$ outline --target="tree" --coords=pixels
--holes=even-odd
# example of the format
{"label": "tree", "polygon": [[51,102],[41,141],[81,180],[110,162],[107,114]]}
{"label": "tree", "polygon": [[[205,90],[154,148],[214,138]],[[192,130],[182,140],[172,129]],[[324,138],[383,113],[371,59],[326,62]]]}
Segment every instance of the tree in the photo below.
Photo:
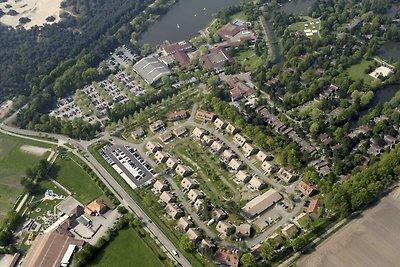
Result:
{"label": "tree", "polygon": [[183,250],[188,252],[192,252],[194,249],[194,245],[193,243],[186,234],[183,234],[180,240],[180,248]]}
{"label": "tree", "polygon": [[243,266],[246,267],[250,267],[254,265],[255,264],[255,260],[254,256],[250,253],[246,253],[244,254],[243,254],[240,260]]}
{"label": "tree", "polygon": [[261,248],[261,254],[263,258],[267,260],[271,260],[275,255],[275,245],[273,240],[271,239],[269,239],[265,242],[264,242]]}

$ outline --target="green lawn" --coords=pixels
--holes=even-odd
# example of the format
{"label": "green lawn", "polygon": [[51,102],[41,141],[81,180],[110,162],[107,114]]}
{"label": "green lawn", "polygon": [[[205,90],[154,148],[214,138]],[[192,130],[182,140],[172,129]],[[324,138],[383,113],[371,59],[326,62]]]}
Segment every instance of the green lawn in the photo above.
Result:
{"label": "green lawn", "polygon": [[347,71],[350,77],[355,80],[360,79],[364,79],[364,80],[366,83],[371,82],[374,80],[373,78],[364,72],[368,67],[368,66],[373,64],[373,61],[371,60],[367,60],[363,59],[359,64],[354,65],[350,67]]}
{"label": "green lawn", "polygon": [[[299,31],[304,33],[304,30],[315,30],[319,31],[320,29],[320,23],[319,19],[314,19],[310,17],[306,16],[299,16],[305,21],[294,23],[288,26],[288,29],[292,31]],[[318,36],[318,34],[314,34],[313,36]],[[310,24],[313,23],[313,25]]]}
{"label": "green lawn", "polygon": [[131,229],[124,229],[119,231],[118,236],[90,263],[86,266],[110,267],[108,266],[121,267],[127,266],[148,267],[154,267],[165,266],[158,258],[157,254],[147,245],[145,241],[141,239],[135,230]]}
{"label": "green lawn", "polygon": [[3,219],[5,214],[12,208],[18,197],[22,192],[23,188],[20,184],[21,178],[25,175],[25,171],[27,168],[35,166],[41,159],[46,159],[50,153],[47,152],[41,156],[21,151],[22,145],[27,145],[45,148],[50,148],[50,146],[45,144],[11,136],[0,133],[0,220]]}
{"label": "green lawn", "polygon": [[232,20],[232,21],[236,19],[238,19],[242,21],[248,21],[248,19],[244,12],[243,11],[239,11],[241,12],[236,13],[231,16],[230,15],[230,20]]}
{"label": "green lawn", "polygon": [[82,167],[76,163],[73,159],[76,159],[68,153],[64,156],[59,156],[56,160],[50,172],[50,176],[70,191],[72,192],[74,197],[84,205],[88,204],[93,200],[103,195],[102,191]]}
{"label": "green lawn", "polygon": [[260,57],[256,55],[254,50],[250,49],[245,51],[240,51],[234,58],[235,62],[237,62],[242,66],[244,66],[246,72],[250,72],[255,70],[265,62],[265,58],[264,57]]}

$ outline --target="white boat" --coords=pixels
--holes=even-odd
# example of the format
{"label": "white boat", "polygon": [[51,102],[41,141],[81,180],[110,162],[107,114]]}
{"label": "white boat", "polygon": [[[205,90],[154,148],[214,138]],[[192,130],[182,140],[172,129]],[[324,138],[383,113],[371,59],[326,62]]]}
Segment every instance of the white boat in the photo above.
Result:
{"label": "white boat", "polygon": [[178,30],[180,27],[180,25],[178,23],[177,26]]}
{"label": "white boat", "polygon": [[203,10],[206,10],[206,7],[204,7]]}

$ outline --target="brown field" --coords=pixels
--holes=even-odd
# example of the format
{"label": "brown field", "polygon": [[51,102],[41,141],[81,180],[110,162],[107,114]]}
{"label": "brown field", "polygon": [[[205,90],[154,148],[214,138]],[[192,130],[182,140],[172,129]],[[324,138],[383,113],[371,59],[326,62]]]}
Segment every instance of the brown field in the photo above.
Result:
{"label": "brown field", "polygon": [[328,239],[318,246],[314,252],[299,259],[295,266],[304,267],[344,267],[342,266],[351,267],[396,267],[400,266],[400,189],[397,189],[388,196],[382,199],[378,204],[366,211],[358,218],[353,220]]}

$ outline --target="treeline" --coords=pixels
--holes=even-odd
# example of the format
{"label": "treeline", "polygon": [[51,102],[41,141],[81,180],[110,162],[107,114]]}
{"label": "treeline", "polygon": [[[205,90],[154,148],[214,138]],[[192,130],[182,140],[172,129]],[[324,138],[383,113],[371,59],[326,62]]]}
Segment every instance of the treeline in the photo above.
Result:
{"label": "treeline", "polygon": [[46,160],[40,160],[38,164],[34,167],[26,169],[25,174],[26,176],[21,179],[21,185],[23,185],[26,192],[32,195],[35,195],[39,193],[40,187],[38,182],[46,178],[47,173],[50,165],[48,161]]}

